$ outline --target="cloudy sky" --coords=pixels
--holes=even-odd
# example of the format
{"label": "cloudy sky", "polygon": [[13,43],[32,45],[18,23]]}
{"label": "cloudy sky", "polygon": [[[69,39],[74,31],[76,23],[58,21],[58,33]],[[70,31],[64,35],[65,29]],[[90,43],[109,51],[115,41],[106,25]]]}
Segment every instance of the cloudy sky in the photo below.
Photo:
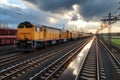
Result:
{"label": "cloudy sky", "polygon": [[[117,10],[116,12],[117,7],[119,7],[119,3],[118,5],[119,0],[0,0],[0,23],[6,23],[18,25],[21,22],[25,21],[29,21],[37,25],[45,25],[53,27],[61,28],[77,31],[82,31],[95,32],[96,30],[96,29],[100,28],[100,19],[104,17],[105,16],[107,16],[109,12],[112,12],[112,14],[116,14]],[[119,23],[116,23],[115,27],[119,28]]]}

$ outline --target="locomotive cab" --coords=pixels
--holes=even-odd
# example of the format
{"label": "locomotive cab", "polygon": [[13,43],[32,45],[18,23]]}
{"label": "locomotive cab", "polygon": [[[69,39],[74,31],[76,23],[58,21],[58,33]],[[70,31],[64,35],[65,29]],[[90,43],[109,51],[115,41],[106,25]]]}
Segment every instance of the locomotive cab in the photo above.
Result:
{"label": "locomotive cab", "polygon": [[29,50],[33,51],[35,49],[34,46],[35,48],[34,40],[33,36],[35,28],[33,27],[35,26],[28,22],[22,22],[24,23],[20,23],[18,26],[17,38],[16,43],[16,47],[18,51],[31,51]]}

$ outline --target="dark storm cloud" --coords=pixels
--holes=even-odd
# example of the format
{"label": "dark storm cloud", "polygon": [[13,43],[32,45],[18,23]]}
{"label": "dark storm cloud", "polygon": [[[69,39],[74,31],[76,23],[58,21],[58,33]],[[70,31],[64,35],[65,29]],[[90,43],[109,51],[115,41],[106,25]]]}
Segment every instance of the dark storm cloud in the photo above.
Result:
{"label": "dark storm cloud", "polygon": [[[23,1],[27,1],[33,4],[42,10],[46,11],[57,12],[61,11],[62,10],[71,10],[72,9],[72,5],[75,4],[77,4],[81,1],[79,0],[25,0]],[[83,2],[86,0],[81,0]]]}
{"label": "dark storm cloud", "polygon": [[41,12],[41,15],[39,15],[40,12],[30,8],[23,8],[25,9],[18,7],[10,6],[2,4],[6,7],[0,7],[0,22],[2,22],[14,24],[19,24],[20,22],[27,21],[34,22],[32,23],[39,24],[37,23],[42,24],[45,20],[47,18],[43,17],[46,15]]}
{"label": "dark storm cloud", "polygon": [[[0,9],[0,22],[10,23],[15,24],[13,23],[18,23],[19,22],[21,18],[21,14],[18,12],[15,11],[21,11],[19,12],[23,11],[19,8],[13,7],[8,6],[10,7],[6,6],[4,9],[4,7]],[[18,20],[18,18],[19,18],[19,19]]]}
{"label": "dark storm cloud", "polygon": [[88,19],[98,16],[103,16],[100,14],[104,14],[104,12],[107,12],[114,7],[115,7],[114,1],[115,3],[117,0],[116,1],[114,0],[23,0],[29,2],[33,4],[41,10],[46,11],[48,11],[54,13],[60,13],[61,11],[68,10],[68,11],[74,9],[71,7],[75,4],[78,4],[80,7],[80,13],[84,18],[88,18]]}
{"label": "dark storm cloud", "polygon": [[81,8],[80,13],[84,18],[90,18],[88,19],[95,17],[102,17],[108,15],[109,12],[113,12],[117,4],[117,0],[96,0],[89,2],[88,4],[88,2],[84,4],[79,5],[81,6],[80,10]]}

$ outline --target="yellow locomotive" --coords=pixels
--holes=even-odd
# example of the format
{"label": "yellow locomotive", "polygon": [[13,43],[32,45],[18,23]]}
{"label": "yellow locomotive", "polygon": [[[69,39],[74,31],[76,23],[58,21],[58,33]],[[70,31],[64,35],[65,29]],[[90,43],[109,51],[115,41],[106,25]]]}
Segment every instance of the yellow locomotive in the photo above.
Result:
{"label": "yellow locomotive", "polygon": [[72,39],[73,37],[73,36],[72,32],[71,32],[64,30],[54,28],[42,25],[43,26],[37,26],[29,22],[26,21],[21,23],[18,25],[17,39],[16,42],[16,46],[17,50],[24,51],[32,51],[37,49],[38,48],[45,47],[49,45],[56,44],[64,42],[68,42],[67,41]]}

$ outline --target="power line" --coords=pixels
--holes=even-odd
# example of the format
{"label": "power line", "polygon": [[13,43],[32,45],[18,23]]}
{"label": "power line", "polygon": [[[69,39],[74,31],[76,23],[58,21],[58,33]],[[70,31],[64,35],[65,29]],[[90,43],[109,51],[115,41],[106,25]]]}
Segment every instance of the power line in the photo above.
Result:
{"label": "power line", "polygon": [[45,22],[45,18],[43,19],[38,16],[30,14],[25,15],[27,14],[23,12],[19,12],[7,9],[2,9],[2,7],[0,7],[0,14],[6,15],[16,19],[17,17],[19,21],[24,21],[22,20],[27,21],[25,20],[30,21],[37,24],[41,24]]}

